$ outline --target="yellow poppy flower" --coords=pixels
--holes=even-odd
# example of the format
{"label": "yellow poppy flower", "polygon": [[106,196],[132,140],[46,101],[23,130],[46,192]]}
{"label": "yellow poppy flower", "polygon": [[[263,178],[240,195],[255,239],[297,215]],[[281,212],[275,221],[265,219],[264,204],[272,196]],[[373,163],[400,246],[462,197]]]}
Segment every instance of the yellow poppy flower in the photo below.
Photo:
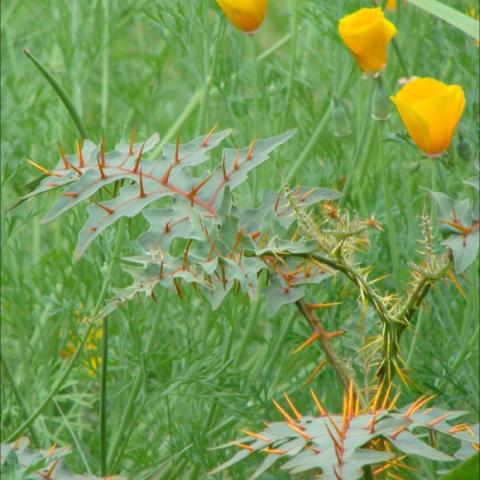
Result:
{"label": "yellow poppy flower", "polygon": [[417,147],[429,156],[439,156],[448,148],[457,125],[462,115],[465,104],[465,97],[462,88],[457,85],[449,85],[432,78],[416,78],[402,88],[392,99],[409,134]]}
{"label": "yellow poppy flower", "polygon": [[396,9],[397,4],[397,0],[388,0],[386,6],[386,7],[388,10],[392,10]]}
{"label": "yellow poppy flower", "polygon": [[396,33],[396,28],[391,22],[385,19],[382,9],[379,7],[374,8],[363,8],[342,18],[339,22],[338,28],[340,36],[345,44],[350,50],[354,56],[359,66],[364,72],[371,73],[375,73],[381,71],[387,62],[387,48],[390,41]]}
{"label": "yellow poppy flower", "polygon": [[217,0],[218,4],[230,21],[239,29],[246,33],[253,33],[260,27],[264,20],[266,15],[268,0]]}

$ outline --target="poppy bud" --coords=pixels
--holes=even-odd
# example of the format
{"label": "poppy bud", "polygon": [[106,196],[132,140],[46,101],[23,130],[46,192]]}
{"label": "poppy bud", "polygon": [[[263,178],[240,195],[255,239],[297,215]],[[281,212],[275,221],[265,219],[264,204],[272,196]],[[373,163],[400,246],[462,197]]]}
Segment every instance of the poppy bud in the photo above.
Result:
{"label": "poppy bud", "polygon": [[375,86],[373,94],[372,103],[372,119],[379,121],[383,121],[387,120],[390,116],[390,102],[387,94],[384,87],[382,79],[379,77],[375,79]]}
{"label": "poppy bud", "polygon": [[351,127],[348,115],[341,101],[334,96],[333,101],[331,117],[333,131],[334,135],[338,137],[342,137],[347,136],[351,134]]}
{"label": "poppy bud", "polygon": [[268,0],[217,0],[218,4],[228,18],[237,28],[246,33],[254,33],[260,27],[264,20],[266,15]]}

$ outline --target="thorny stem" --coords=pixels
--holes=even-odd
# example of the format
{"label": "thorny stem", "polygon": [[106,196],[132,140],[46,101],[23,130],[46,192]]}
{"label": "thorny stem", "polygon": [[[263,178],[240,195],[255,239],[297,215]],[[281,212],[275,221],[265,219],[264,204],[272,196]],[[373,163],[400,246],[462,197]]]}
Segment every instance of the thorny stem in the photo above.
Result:
{"label": "thorny stem", "polygon": [[327,359],[334,369],[345,389],[348,389],[350,378],[348,374],[345,370],[340,359],[338,358],[336,353],[331,344],[327,334],[317,317],[307,306],[303,300],[298,300],[296,305],[300,312],[305,318],[314,332],[319,334],[318,339],[325,353]]}

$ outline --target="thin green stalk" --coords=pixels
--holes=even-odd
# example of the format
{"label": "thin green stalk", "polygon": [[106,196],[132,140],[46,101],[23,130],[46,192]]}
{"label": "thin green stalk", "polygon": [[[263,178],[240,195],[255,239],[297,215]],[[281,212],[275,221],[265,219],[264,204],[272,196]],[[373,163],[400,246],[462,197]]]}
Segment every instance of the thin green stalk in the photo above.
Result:
{"label": "thin green stalk", "polygon": [[109,6],[110,0],[103,0],[103,16],[102,47],[103,48],[102,55],[102,70],[101,93],[101,127],[104,133],[105,132],[107,123],[107,116],[109,97],[109,61],[110,57],[109,36]]}
{"label": "thin green stalk", "polygon": [[[329,100],[328,105],[315,130],[294,164],[289,170],[285,178],[286,183],[291,183],[297,173],[302,167],[309,157],[312,151],[316,145],[330,118],[333,103]],[[341,98],[345,93],[351,73],[354,71],[352,67],[352,71],[344,77],[344,82],[340,85],[337,97]]]}
{"label": "thin green stalk", "polygon": [[92,471],[88,462],[86,456],[80,443],[66,416],[65,415],[58,402],[53,398],[53,402],[61,416],[64,423],[67,429],[70,434],[75,445],[76,452],[78,452],[86,471],[90,475],[92,475]]}
{"label": "thin green stalk", "polygon": [[200,103],[203,96],[205,86],[200,89],[196,91],[180,115],[174,123],[170,128],[161,141],[155,148],[149,156],[154,157],[160,155],[163,151],[164,146],[170,141],[174,138],[177,132],[195,109],[197,108]]}
{"label": "thin green stalk", "polygon": [[[251,308],[246,327],[243,334],[238,350],[235,356],[235,365],[240,365],[242,361],[246,349],[252,332],[257,322],[259,315],[259,313],[262,303],[258,298],[253,308]],[[265,283],[263,275],[259,281],[259,291],[262,291]]]}
{"label": "thin green stalk", "polygon": [[196,130],[196,136],[199,135],[204,127],[211,88],[211,84],[214,77],[218,60],[220,50],[220,46],[222,42],[226,28],[226,22],[220,21],[218,25],[214,50],[211,66],[205,81],[203,92],[203,98],[200,107]]}
{"label": "thin green stalk", "polygon": [[63,103],[71,117],[82,139],[88,138],[88,133],[75,107],[63,88],[62,87],[47,69],[34,55],[30,53],[28,49],[25,48],[21,50],[32,62],[48,81],[55,91]]}
{"label": "thin green stalk", "polygon": [[389,245],[390,252],[392,257],[393,271],[397,291],[400,291],[401,284],[400,279],[400,259],[397,244],[397,231],[395,221],[393,216],[392,193],[392,186],[390,183],[389,169],[383,147],[383,122],[378,122],[378,153],[380,160],[381,173],[383,188],[385,206],[386,208]]}
{"label": "thin green stalk", "polygon": [[[131,420],[132,415],[136,400],[140,391],[144,377],[143,374],[143,368],[141,367],[137,373],[135,380],[126,404],[123,410],[123,414],[118,427],[114,435],[108,455],[107,460],[107,464],[111,470],[115,463],[118,451],[126,429]],[[164,309],[168,297],[166,291],[163,291],[154,315],[152,328],[151,329],[145,346],[144,355],[145,357],[149,355],[153,348],[154,342],[157,338],[157,334]]]}
{"label": "thin green stalk", "polygon": [[120,220],[118,227],[111,259],[101,289],[99,296],[91,316],[91,320],[86,330],[84,335],[67,365],[47,395],[41,403],[29,417],[13,432],[5,440],[7,443],[15,439],[20,435],[28,428],[29,428],[61,388],[69,376],[79,357],[83,350],[84,346],[87,341],[92,330],[96,319],[104,300],[113,275],[113,271],[116,263],[121,242],[123,220]]}
{"label": "thin green stalk", "polygon": [[404,76],[408,78],[410,76],[408,67],[404,56],[396,40],[392,38],[392,45],[395,53],[399,61],[401,68],[403,72]]}
{"label": "thin green stalk", "polygon": [[350,173],[348,176],[343,192],[342,202],[348,198],[352,184],[355,186],[355,189],[360,199],[363,199],[362,193],[358,181],[358,173],[363,171],[363,164],[359,165],[361,159],[361,155],[366,144],[370,147],[372,140],[373,133],[371,113],[372,102],[376,83],[372,82],[371,90],[368,103],[368,106],[366,110],[366,117],[363,122],[363,127],[362,131],[357,139],[356,145],[350,165]]}
{"label": "thin green stalk", "polygon": [[[0,349],[0,354],[1,364],[4,372],[11,386],[14,395],[19,405],[21,410],[24,417],[28,417],[28,411],[25,404],[24,400],[17,386],[12,372],[3,354],[3,349]],[[40,442],[32,424],[29,424],[28,427],[32,438],[36,446],[40,446]]]}
{"label": "thin green stalk", "polygon": [[299,0],[291,0],[292,24],[292,37],[293,39],[291,47],[290,69],[288,79],[286,99],[285,98],[284,116],[281,131],[285,130],[290,112],[291,105],[293,94],[293,89],[296,70],[297,59],[298,43],[299,7],[298,9]]}
{"label": "thin green stalk", "polygon": [[108,363],[108,317],[102,318],[102,345],[101,368],[100,400],[99,419],[100,457],[100,469],[102,477],[107,475],[107,449],[106,445],[107,439],[107,385]]}

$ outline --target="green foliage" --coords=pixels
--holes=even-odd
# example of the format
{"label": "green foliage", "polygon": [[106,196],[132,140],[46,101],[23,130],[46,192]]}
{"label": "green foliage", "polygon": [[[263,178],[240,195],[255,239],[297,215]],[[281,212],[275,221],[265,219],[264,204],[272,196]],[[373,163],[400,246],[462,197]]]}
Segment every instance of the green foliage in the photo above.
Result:
{"label": "green foliage", "polygon": [[461,30],[463,32],[478,41],[480,38],[478,20],[472,18],[445,4],[436,0],[408,0],[411,4],[416,6]]}
{"label": "green foliage", "polygon": [[471,457],[459,465],[452,471],[446,475],[440,478],[444,480],[455,480],[474,479],[480,477],[480,454],[476,454]]}
{"label": "green foliage", "polygon": [[474,262],[478,255],[480,240],[479,232],[480,220],[478,214],[478,205],[471,206],[470,199],[454,200],[444,193],[438,192],[431,192],[432,197],[438,205],[440,218],[441,227],[448,237],[443,241],[443,245],[447,246],[452,252],[455,264],[456,273],[462,273]]}

